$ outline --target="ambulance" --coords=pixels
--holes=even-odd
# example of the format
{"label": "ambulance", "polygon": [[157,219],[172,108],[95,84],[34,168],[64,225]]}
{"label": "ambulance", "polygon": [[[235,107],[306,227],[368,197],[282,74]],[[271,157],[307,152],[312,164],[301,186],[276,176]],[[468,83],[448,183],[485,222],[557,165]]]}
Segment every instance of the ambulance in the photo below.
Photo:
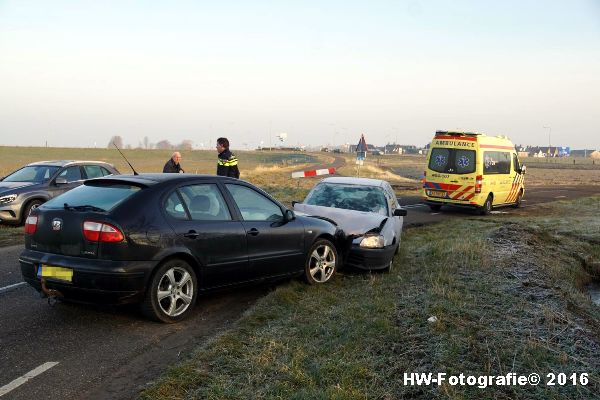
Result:
{"label": "ambulance", "polygon": [[424,173],[422,194],[424,202],[434,211],[438,211],[445,205],[475,208],[483,214],[489,214],[493,208],[503,206],[519,207],[525,193],[524,181],[525,167],[520,164],[514,144],[505,136],[488,136],[478,133],[447,131],[437,131],[431,143],[427,158],[426,169]]}

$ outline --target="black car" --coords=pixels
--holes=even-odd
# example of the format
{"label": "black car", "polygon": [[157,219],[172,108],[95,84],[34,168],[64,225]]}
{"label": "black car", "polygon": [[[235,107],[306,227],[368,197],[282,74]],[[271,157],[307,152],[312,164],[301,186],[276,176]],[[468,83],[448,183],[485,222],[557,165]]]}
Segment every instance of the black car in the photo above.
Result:
{"label": "black car", "polygon": [[336,271],[337,253],[335,246],[337,228],[328,221],[313,217],[297,216],[262,190],[246,182],[225,177],[184,174],[143,174],[139,175],[123,175],[86,181],[83,185],[41,205],[28,216],[25,226],[25,250],[20,257],[21,270],[25,281],[44,294],[78,301],[118,303],[141,302],[142,310],[149,317],[164,322],[176,322],[190,313],[199,292],[238,284],[298,275],[303,275],[309,283],[325,283]]}
{"label": "black car", "polygon": [[17,224],[23,223],[30,211],[45,202],[82,184],[84,180],[111,175],[120,174],[113,165],[99,161],[73,161],[62,160],[58,161],[45,161],[28,164],[0,180],[0,223]]}

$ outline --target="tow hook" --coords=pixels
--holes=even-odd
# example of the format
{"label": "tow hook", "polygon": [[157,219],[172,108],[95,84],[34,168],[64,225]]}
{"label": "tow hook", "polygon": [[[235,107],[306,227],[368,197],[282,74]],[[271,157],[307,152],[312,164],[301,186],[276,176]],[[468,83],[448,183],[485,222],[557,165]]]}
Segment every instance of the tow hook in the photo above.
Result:
{"label": "tow hook", "polygon": [[63,298],[64,296],[60,291],[53,289],[49,289],[46,285],[46,278],[42,278],[41,281],[42,297],[47,297],[48,299],[48,304],[52,306],[55,304],[58,298]]}

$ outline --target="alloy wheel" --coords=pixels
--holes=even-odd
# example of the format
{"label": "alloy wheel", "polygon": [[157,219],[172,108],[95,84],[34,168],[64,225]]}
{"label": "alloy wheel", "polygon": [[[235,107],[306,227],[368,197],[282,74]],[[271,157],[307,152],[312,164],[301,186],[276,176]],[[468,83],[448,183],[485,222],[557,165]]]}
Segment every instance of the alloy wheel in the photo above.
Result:
{"label": "alloy wheel", "polygon": [[329,280],[335,271],[336,261],[336,252],[327,244],[323,243],[315,247],[312,252],[308,264],[309,272],[313,280],[318,283],[323,283]]}
{"label": "alloy wheel", "polygon": [[157,287],[157,302],[162,312],[171,317],[176,317],[184,313],[192,303],[194,296],[194,283],[190,274],[183,268],[175,266],[167,270],[161,278]]}

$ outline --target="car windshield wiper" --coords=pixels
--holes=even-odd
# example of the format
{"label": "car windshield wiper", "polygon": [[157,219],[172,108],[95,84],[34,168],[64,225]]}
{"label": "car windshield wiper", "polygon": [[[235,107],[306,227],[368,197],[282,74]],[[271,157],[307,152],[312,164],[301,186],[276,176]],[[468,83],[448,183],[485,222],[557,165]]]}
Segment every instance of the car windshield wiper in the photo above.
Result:
{"label": "car windshield wiper", "polygon": [[103,209],[92,205],[85,205],[71,206],[66,203],[64,203],[64,208],[65,210],[86,211],[97,211],[102,212],[107,211]]}

